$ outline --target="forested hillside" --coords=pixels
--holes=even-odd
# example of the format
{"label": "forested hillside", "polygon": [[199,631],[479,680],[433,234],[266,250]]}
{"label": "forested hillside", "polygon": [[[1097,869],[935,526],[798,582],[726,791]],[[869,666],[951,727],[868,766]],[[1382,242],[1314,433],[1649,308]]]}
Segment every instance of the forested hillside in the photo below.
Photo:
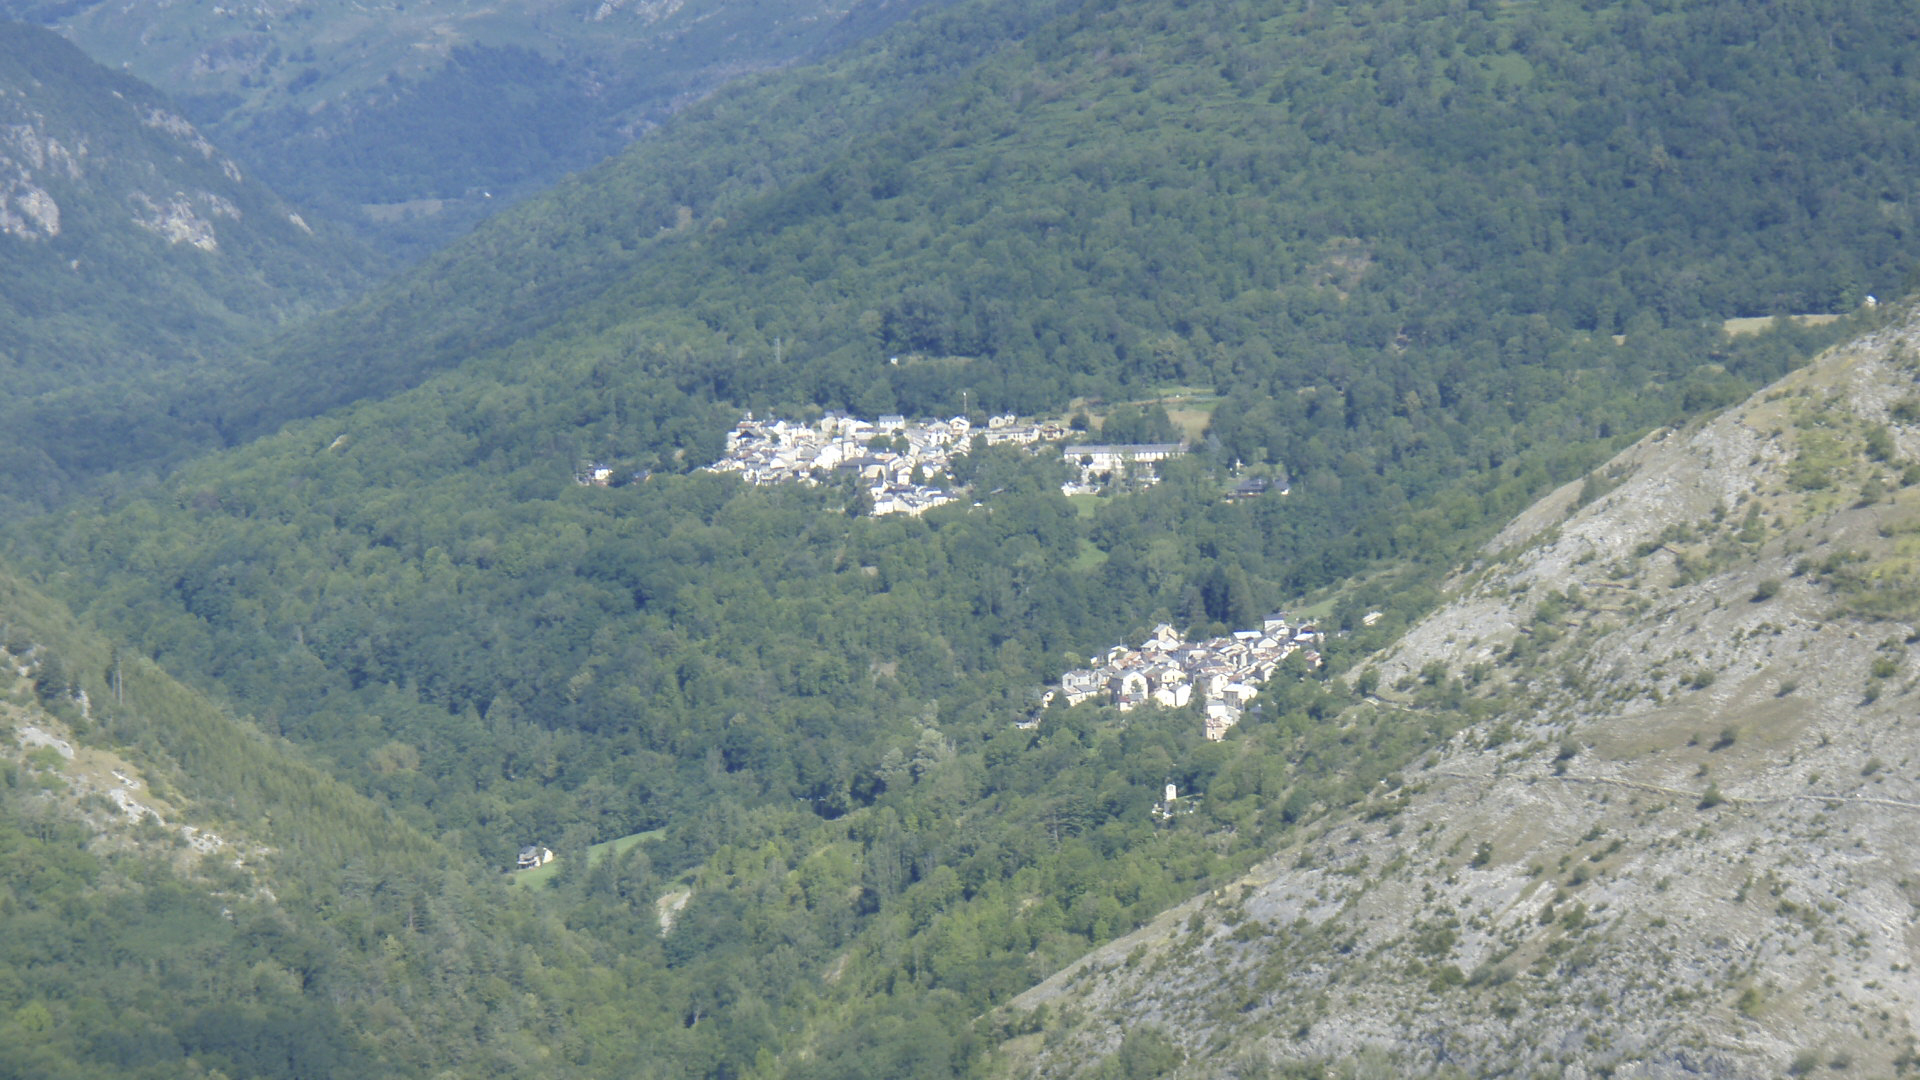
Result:
{"label": "forested hillside", "polygon": [[[741,1075],[764,1052],[809,1075],[951,1075],[971,1067],[973,1015],[1212,879],[1244,867],[1317,804],[1346,804],[1418,750],[1435,731],[1394,725],[1341,729],[1322,724],[1345,700],[1292,670],[1270,692],[1257,732],[1230,744],[1207,743],[1189,711],[1116,721],[1093,706],[1016,731],[1067,645],[1104,644],[1130,629],[1131,613],[1189,597],[1191,617],[1211,627],[1203,590],[1213,562],[1153,567],[1129,552],[1098,571],[1074,572],[1090,531],[1057,496],[1055,462],[995,456],[978,482],[1002,489],[992,512],[933,514],[925,521],[851,519],[808,491],[746,491],[723,477],[663,477],[655,488],[575,486],[560,462],[504,475],[475,462],[468,478],[375,507],[391,541],[365,548],[359,498],[328,496],[315,472],[281,472],[284,461],[391,460],[404,472],[446,449],[381,438],[392,413],[341,433],[308,426],[259,448],[273,463],[242,484],[197,492],[199,531],[168,553],[138,539],[160,519],[87,541],[100,552],[130,544],[196,599],[180,610],[101,564],[70,567],[76,577],[115,580],[89,607],[97,619],[117,608],[168,638],[159,660],[216,681],[283,735],[317,746],[340,773],[464,851],[475,868],[506,867],[521,844],[538,839],[560,851],[560,878],[546,902],[619,959],[624,979],[595,991],[633,1019],[590,1038],[593,1067],[634,1075]],[[1192,472],[1104,515],[1115,541],[1170,551],[1186,540],[1173,523],[1218,509],[1218,487]],[[1207,796],[1202,812],[1156,827],[1147,811],[1166,781]],[[587,845],[643,830],[652,837],[588,870]],[[1253,600],[1240,581],[1222,589],[1221,618],[1244,618]],[[670,933],[661,933],[656,902],[689,897]],[[556,497],[517,503],[512,491],[545,486]],[[1216,528],[1245,531],[1245,512],[1233,509]]]}
{"label": "forested hillside", "polygon": [[1648,424],[1732,398],[1784,370],[1785,356],[1728,355],[1713,328],[1722,316],[1850,309],[1870,291],[1899,292],[1905,277],[1912,87],[1883,41],[1915,15],[1895,5],[1854,7],[1830,17],[1695,4],[1653,17],[1634,6],[1498,9],[1410,3],[1377,7],[1083,5],[1034,31],[1040,13],[968,4],[879,39],[854,59],[722,95],[668,131],[462,245],[377,301],[288,341],[237,387],[206,387],[175,412],[246,438],[299,414],[406,385],[477,354],[586,353],[672,380],[686,394],[786,412],[803,403],[879,411],[1056,410],[1077,394],[1125,400],[1174,382],[1211,387],[1224,398],[1211,429],[1228,457],[1311,475],[1294,550],[1304,556],[1359,530],[1376,536],[1331,570],[1394,550],[1376,535],[1430,508],[1455,524],[1518,509],[1481,506],[1490,482],[1442,493],[1456,478],[1529,471],[1535,486]]}
{"label": "forested hillside", "polygon": [[127,76],[107,71],[50,31],[0,23],[0,478],[0,508],[19,500],[41,504],[71,481],[109,464],[138,466],[204,440],[211,432],[205,425],[173,426],[165,416],[165,396],[187,369],[260,341],[276,328],[344,301],[372,280],[379,265],[360,246],[300,216],[188,123],[164,97]]}
{"label": "forested hillside", "polygon": [[[838,60],[720,93],[615,161],[496,222],[366,303],[298,330],[233,379],[211,371],[172,398],[175,423],[217,425],[235,445],[141,491],[9,528],[7,543],[87,619],[285,737],[482,874],[537,841],[561,853],[553,884],[514,893],[592,947],[542,961],[608,1006],[557,1023],[565,1061],[588,1075],[966,1076],[994,1036],[974,1019],[1062,963],[1262,857],[1306,823],[1363,799],[1452,732],[1510,705],[1471,671],[1409,680],[1412,712],[1347,709],[1368,683],[1338,677],[1435,603],[1440,573],[1553,482],[1574,478],[1647,428],[1731,401],[1877,314],[1729,339],[1723,315],[1853,309],[1904,280],[1917,94],[1896,49],[1920,16],[1887,2],[1814,15],[1738,4],[1100,3],[1043,8],[981,0],[926,14]],[[1087,412],[1115,436],[1162,425],[1153,405],[1176,385],[1212,412],[1195,447],[1148,490],[1069,502],[1059,455],[981,448],[955,469],[972,497],[915,518],[867,518],[843,487],[756,488],[700,471],[741,411]],[[1310,604],[1332,632],[1326,669],[1283,671],[1224,743],[1205,742],[1193,711],[1049,709],[1031,727],[1036,691],[1066,668],[1163,620],[1206,634],[1241,627],[1278,604]],[[1226,503],[1234,462],[1288,473],[1293,493]],[[1168,820],[1149,813],[1166,782],[1200,797]],[[617,487],[576,482],[591,461],[617,463]]]}

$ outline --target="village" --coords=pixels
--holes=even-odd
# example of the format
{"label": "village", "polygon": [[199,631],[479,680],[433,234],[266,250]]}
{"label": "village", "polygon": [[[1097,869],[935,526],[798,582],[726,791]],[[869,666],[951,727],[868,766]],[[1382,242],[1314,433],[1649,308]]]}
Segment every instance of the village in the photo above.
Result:
{"label": "village", "polygon": [[[819,483],[837,474],[854,473],[871,498],[873,515],[920,513],[958,498],[936,482],[948,475],[952,459],[970,451],[977,440],[986,446],[1011,444],[1034,448],[1055,445],[1078,474],[1061,489],[1068,495],[1096,493],[1103,482],[1122,475],[1143,486],[1157,481],[1156,463],[1186,452],[1186,444],[1060,445],[1076,432],[1055,421],[1033,421],[1010,415],[992,417],[980,428],[961,415],[947,420],[909,420],[899,415],[883,415],[872,422],[832,412],[810,425],[779,419],[759,420],[749,413],[727,437],[726,454],[709,471],[738,474],[750,484]],[[1191,644],[1170,626],[1162,623],[1140,647],[1113,646],[1098,668],[1065,672],[1059,686],[1045,691],[1041,708],[1059,698],[1071,706],[1103,694],[1123,712],[1148,702],[1183,709],[1199,695],[1207,739],[1221,740],[1283,661],[1300,650],[1311,667],[1322,663],[1316,648],[1325,639],[1314,626],[1291,626],[1282,614],[1263,618],[1261,627]],[[1230,502],[1266,493],[1266,480],[1244,482],[1226,497]]]}
{"label": "village", "polygon": [[[1206,739],[1218,741],[1239,721],[1249,702],[1258,694],[1258,685],[1271,678],[1283,662],[1298,651],[1312,668],[1323,663],[1316,647],[1324,643],[1324,634],[1311,624],[1291,626],[1283,614],[1264,617],[1259,629],[1249,629],[1195,643],[1187,643],[1176,629],[1163,623],[1138,647],[1116,645],[1106,651],[1098,668],[1065,671],[1058,687],[1048,689],[1041,698],[1041,710],[1057,699],[1073,706],[1103,695],[1123,713],[1148,702],[1168,708],[1185,708],[1198,696],[1202,704]],[[1038,712],[1026,724],[1039,723]]]}
{"label": "village", "polygon": [[[918,514],[958,499],[936,483],[950,476],[951,461],[979,445],[1018,445],[1038,451],[1054,445],[1077,474],[1061,487],[1064,495],[1094,494],[1117,477],[1142,487],[1158,482],[1156,463],[1187,452],[1186,444],[1065,444],[1078,432],[1054,420],[1035,421],[1011,415],[993,416],[981,427],[964,417],[910,421],[902,415],[884,415],[870,421],[832,412],[811,423],[756,418],[750,411],[727,436],[725,454],[705,471],[736,474],[749,484],[820,484],[852,473],[872,500],[871,514]],[[1160,623],[1140,646],[1115,645],[1100,656],[1098,667],[1065,671],[1058,686],[1043,690],[1036,710],[1017,725],[1026,729],[1038,726],[1047,707],[1059,700],[1071,707],[1100,697],[1124,713],[1146,703],[1179,710],[1200,699],[1205,738],[1219,742],[1240,720],[1259,689],[1296,652],[1312,667],[1320,667],[1324,635],[1311,623],[1295,626],[1280,612],[1261,619],[1261,626],[1191,644],[1169,624]],[[1194,809],[1197,796],[1181,796],[1170,782],[1152,814],[1163,821]],[[1287,489],[1264,478],[1249,478],[1224,495],[1229,503]],[[535,844],[520,850],[516,871],[538,870],[555,860],[551,849]],[[593,462],[578,477],[582,484],[608,485],[612,468]]]}
{"label": "village", "polygon": [[[1035,449],[1061,443],[1076,433],[1057,421],[1024,419],[1011,415],[991,417],[984,426],[975,426],[967,417],[911,421],[900,415],[884,415],[871,422],[833,412],[810,424],[777,419],[759,420],[749,413],[728,435],[724,457],[706,468],[714,472],[737,474],[750,484],[790,483],[817,484],[837,475],[855,475],[872,502],[871,514],[918,514],[956,500],[957,496],[937,483],[949,475],[952,458],[968,454],[977,440],[988,446],[1011,444]],[[1186,451],[1185,444],[1063,445],[1060,453],[1079,475],[1062,486],[1065,495],[1096,493],[1101,479],[1132,468],[1139,483],[1150,484],[1157,479],[1151,464]]]}

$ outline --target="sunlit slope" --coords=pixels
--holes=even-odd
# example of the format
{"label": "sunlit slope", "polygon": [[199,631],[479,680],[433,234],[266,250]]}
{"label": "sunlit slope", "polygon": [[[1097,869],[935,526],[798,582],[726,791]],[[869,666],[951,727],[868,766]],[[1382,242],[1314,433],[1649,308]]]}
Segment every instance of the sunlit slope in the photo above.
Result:
{"label": "sunlit slope", "polygon": [[1352,678],[1370,693],[1348,718],[1375,713],[1415,718],[1478,701],[1487,717],[1379,787],[1363,806],[1330,817],[1238,883],[1196,899],[1019,998],[1009,1028],[1032,1015],[1044,1031],[1003,1048],[1007,1075],[1104,1075],[1121,1061],[1156,1060],[1170,1077],[1222,1075],[1221,1052],[1239,1068],[1297,1075],[1344,1065],[1411,1075],[1588,1070],[1652,1076],[1896,1072],[1911,1066],[1919,986],[1907,968],[1914,892],[1906,857],[1920,828],[1912,646],[1920,619],[1913,537],[1920,524],[1920,386],[1913,359],[1920,332],[1910,311],[1711,420],[1657,433],[1524,513],[1452,581],[1447,602]]}

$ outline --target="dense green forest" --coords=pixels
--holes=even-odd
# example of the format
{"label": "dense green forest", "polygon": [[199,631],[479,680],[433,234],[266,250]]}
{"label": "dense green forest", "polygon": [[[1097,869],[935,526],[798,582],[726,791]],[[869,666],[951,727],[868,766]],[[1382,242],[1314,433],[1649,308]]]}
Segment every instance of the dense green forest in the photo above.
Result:
{"label": "dense green forest", "polygon": [[[673,311],[728,340],[693,353],[714,384],[734,398],[811,399],[949,410],[970,386],[993,408],[1036,406],[1119,382],[1235,376],[1304,385],[1338,361],[1361,368],[1539,351],[1570,329],[1609,334],[1742,314],[1834,310],[1902,284],[1911,128],[1896,46],[1907,13],[1894,4],[1819,13],[1687,5],[1655,17],[1644,7],[1402,5],[1083,6],[1005,49],[1031,22],[976,4],[918,23],[840,63],[728,91],[665,132],[493,228],[372,309],[392,334],[344,357],[359,377],[322,381],[318,348],[274,360],[271,370],[314,366],[298,393],[335,403],[462,359],[477,346],[551,325],[572,339]],[[968,371],[876,364],[898,352],[973,359]],[[436,342],[451,309],[470,317],[467,336]],[[470,310],[474,292],[498,296],[499,308]],[[774,336],[787,363],[772,369]]]}
{"label": "dense green forest", "polygon": [[1629,5],[1313,7],[1242,5],[1081,7],[1036,29],[970,4],[881,39],[850,61],[721,95],[688,121],[500,223],[364,308],[312,327],[233,386],[207,387],[175,412],[244,438],[315,409],[398,388],[482,352],[588,352],[670,378],[685,392],[746,407],[843,406],[862,412],[957,410],[964,393],[985,409],[1055,410],[1079,394],[1123,400],[1175,381],[1215,387],[1228,399],[1213,432],[1236,457],[1365,487],[1420,500],[1445,481],[1530,451],[1592,443],[1719,401],[1780,369],[1731,370],[1709,326],[1721,316],[1848,309],[1868,291],[1898,292],[1906,271],[1910,89],[1884,31],[1914,17],[1892,6],[1819,15],[1692,5],[1657,14]]}
{"label": "dense green forest", "polygon": [[[1818,12],[1721,3],[1088,3],[1046,8],[982,0],[925,15],[834,62],[723,92],[620,158],[503,218],[363,304],[303,327],[239,371],[217,366],[163,389],[182,453],[210,428],[235,445],[169,476],[6,529],[9,548],[80,615],[284,739],[445,853],[447,873],[503,912],[491,929],[539,962],[471,982],[508,1032],[547,1023],[546,1057],[483,1056],[424,1037],[395,1072],[871,1077],[969,1075],[983,1052],[975,1017],[1065,961],[1263,855],[1300,823],[1355,801],[1492,702],[1465,694],[1475,673],[1429,672],[1407,713],[1359,701],[1343,676],[1434,602],[1437,576],[1528,501],[1644,431],[1732,400],[1873,315],[1731,340],[1721,316],[1840,309],[1904,281],[1916,96],[1897,47],[1920,16],[1884,2]],[[740,411],[1062,411],[1154,400],[1174,383],[1203,388],[1213,410],[1204,438],[1151,489],[1087,502],[1063,498],[1058,457],[982,447],[959,468],[974,497],[915,518],[866,518],[839,488],[754,488],[700,471]],[[1192,711],[1051,710],[1025,729],[1039,687],[1088,655],[1162,621],[1210,634],[1306,599],[1324,603],[1328,668],[1282,672],[1226,742],[1206,743]],[[552,886],[502,890],[494,876],[534,841],[562,855]],[[1225,503],[1234,462],[1287,470],[1293,494]],[[1196,812],[1159,822],[1148,811],[1164,782],[1199,795]],[[604,489],[574,482],[590,459],[648,478]],[[450,988],[429,1037],[473,1017]],[[1114,413],[1112,435],[1151,428],[1151,412]],[[647,835],[594,863],[589,845]]]}
{"label": "dense green forest", "polygon": [[[1037,576],[1048,544],[1072,544],[1077,520],[1053,492],[1054,462],[987,454],[976,480],[1008,489],[993,512],[932,521],[852,520],[804,491],[746,491],[719,477],[668,478],[652,535],[620,503],[652,492],[567,487],[595,541],[663,551],[658,561],[631,559],[601,589],[570,588],[524,561],[529,623],[479,629],[507,640],[461,640],[461,627],[521,605],[495,596],[439,625],[390,628],[452,651],[524,648],[549,620],[565,621],[608,655],[549,687],[550,653],[514,672],[470,667],[472,685],[427,691],[370,678],[281,670],[285,708],[329,703],[288,734],[317,743],[341,773],[462,851],[450,867],[405,824],[381,827],[342,790],[272,760],[269,747],[162,680],[153,666],[24,620],[19,589],[6,606],[19,655],[41,655],[36,692],[96,742],[182,762],[170,780],[227,820],[264,828],[283,849],[271,865],[283,906],[231,925],[189,884],[144,901],[171,929],[87,953],[26,930],[108,894],[86,828],[44,825],[41,836],[81,866],[50,896],[19,889],[20,965],[50,950],[65,964],[57,995],[44,980],[17,988],[20,1016],[106,1007],[68,1038],[52,1039],[22,1076],[140,1065],[162,1075],[193,1062],[277,1076],[371,1065],[397,1075],[454,1066],[464,1074],[764,1075],[782,1051],[802,1075],[953,1076],[978,1062],[973,1016],[1076,955],[1256,857],[1290,824],[1358,797],[1431,738],[1460,722],[1457,684],[1435,687],[1432,727],[1377,713],[1329,726],[1346,693],[1292,672],[1244,739],[1206,744],[1189,712],[1117,718],[1093,707],[1052,715],[1035,731],[1010,727],[1032,702],[1009,659],[1024,643],[959,636],[991,604],[1017,623],[1073,625],[1017,606],[1070,603],[1064,580],[1022,599],[1021,582],[988,572],[1011,555]],[[127,1011],[108,972],[128,960],[169,965],[197,990]],[[316,585],[328,606],[421,599],[366,562]],[[502,891],[497,869],[533,837],[562,851],[561,873],[549,892]],[[663,617],[594,618],[563,603],[618,609],[629,590],[667,588],[706,561],[727,573],[676,590]],[[1179,471],[1135,509],[1146,519],[1176,514],[1191,497],[1218,506],[1215,488]],[[1166,781],[1206,796],[1199,813],[1156,825],[1146,810]],[[589,869],[582,857],[587,842],[646,826],[655,836]],[[269,578],[293,569],[209,537],[202,544]],[[351,993],[352,1008],[300,1013],[283,968],[310,998]],[[659,933],[655,901],[685,888],[693,895],[670,934]],[[126,699],[78,719],[70,687],[110,703],[120,676]],[[497,564],[518,561],[542,539],[532,529],[509,536]],[[315,643],[371,630],[316,622],[303,631]],[[445,710],[449,694],[489,692],[484,709]],[[171,666],[222,642],[183,638]],[[406,1032],[385,1031],[397,999],[408,1002]],[[563,731],[540,719],[565,711],[578,726]],[[151,880],[132,854],[117,873]],[[248,972],[245,992],[216,963]],[[290,1041],[287,1062],[259,1056]],[[294,924],[247,946],[276,920]],[[726,624],[725,607],[758,612]],[[35,821],[25,805],[0,820]],[[202,955],[178,947],[211,936]],[[851,543],[841,572],[826,564]],[[665,643],[706,635],[675,653]]]}

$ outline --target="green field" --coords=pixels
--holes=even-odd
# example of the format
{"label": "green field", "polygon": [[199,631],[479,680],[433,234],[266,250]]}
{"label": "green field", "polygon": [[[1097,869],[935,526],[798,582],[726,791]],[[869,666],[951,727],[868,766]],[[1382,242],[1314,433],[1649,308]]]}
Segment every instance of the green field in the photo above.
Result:
{"label": "green field", "polygon": [[[1070,565],[1075,572],[1086,573],[1096,569],[1107,561],[1108,553],[1101,549],[1091,541],[1085,538],[1080,538],[1078,553]],[[1069,498],[1096,498],[1098,496],[1075,496]]]}
{"label": "green field", "polygon": [[1176,384],[1171,384],[1156,388],[1150,396],[1135,402],[1133,404],[1166,403],[1217,398],[1216,387]]}
{"label": "green field", "polygon": [[1332,617],[1335,605],[1335,597],[1330,596],[1322,600],[1296,608],[1289,609],[1290,614],[1298,621],[1317,621]]}
{"label": "green field", "polygon": [[[613,840],[590,846],[587,850],[588,866],[592,866],[608,855],[619,855],[641,841],[656,838],[661,834],[663,830],[656,829],[627,835]],[[557,872],[562,860],[557,857],[547,864],[536,869],[511,873],[509,884],[518,886],[547,885]]]}
{"label": "green field", "polygon": [[1074,506],[1078,515],[1083,518],[1091,518],[1095,515],[1101,495],[1096,494],[1077,494],[1067,496],[1068,501]]}
{"label": "green field", "polygon": [[[1728,318],[1723,321],[1723,331],[1730,336],[1758,333],[1773,326],[1774,317],[1770,316]],[[1821,326],[1841,318],[1838,314],[1810,314],[1787,316],[1792,322],[1806,326]]]}

